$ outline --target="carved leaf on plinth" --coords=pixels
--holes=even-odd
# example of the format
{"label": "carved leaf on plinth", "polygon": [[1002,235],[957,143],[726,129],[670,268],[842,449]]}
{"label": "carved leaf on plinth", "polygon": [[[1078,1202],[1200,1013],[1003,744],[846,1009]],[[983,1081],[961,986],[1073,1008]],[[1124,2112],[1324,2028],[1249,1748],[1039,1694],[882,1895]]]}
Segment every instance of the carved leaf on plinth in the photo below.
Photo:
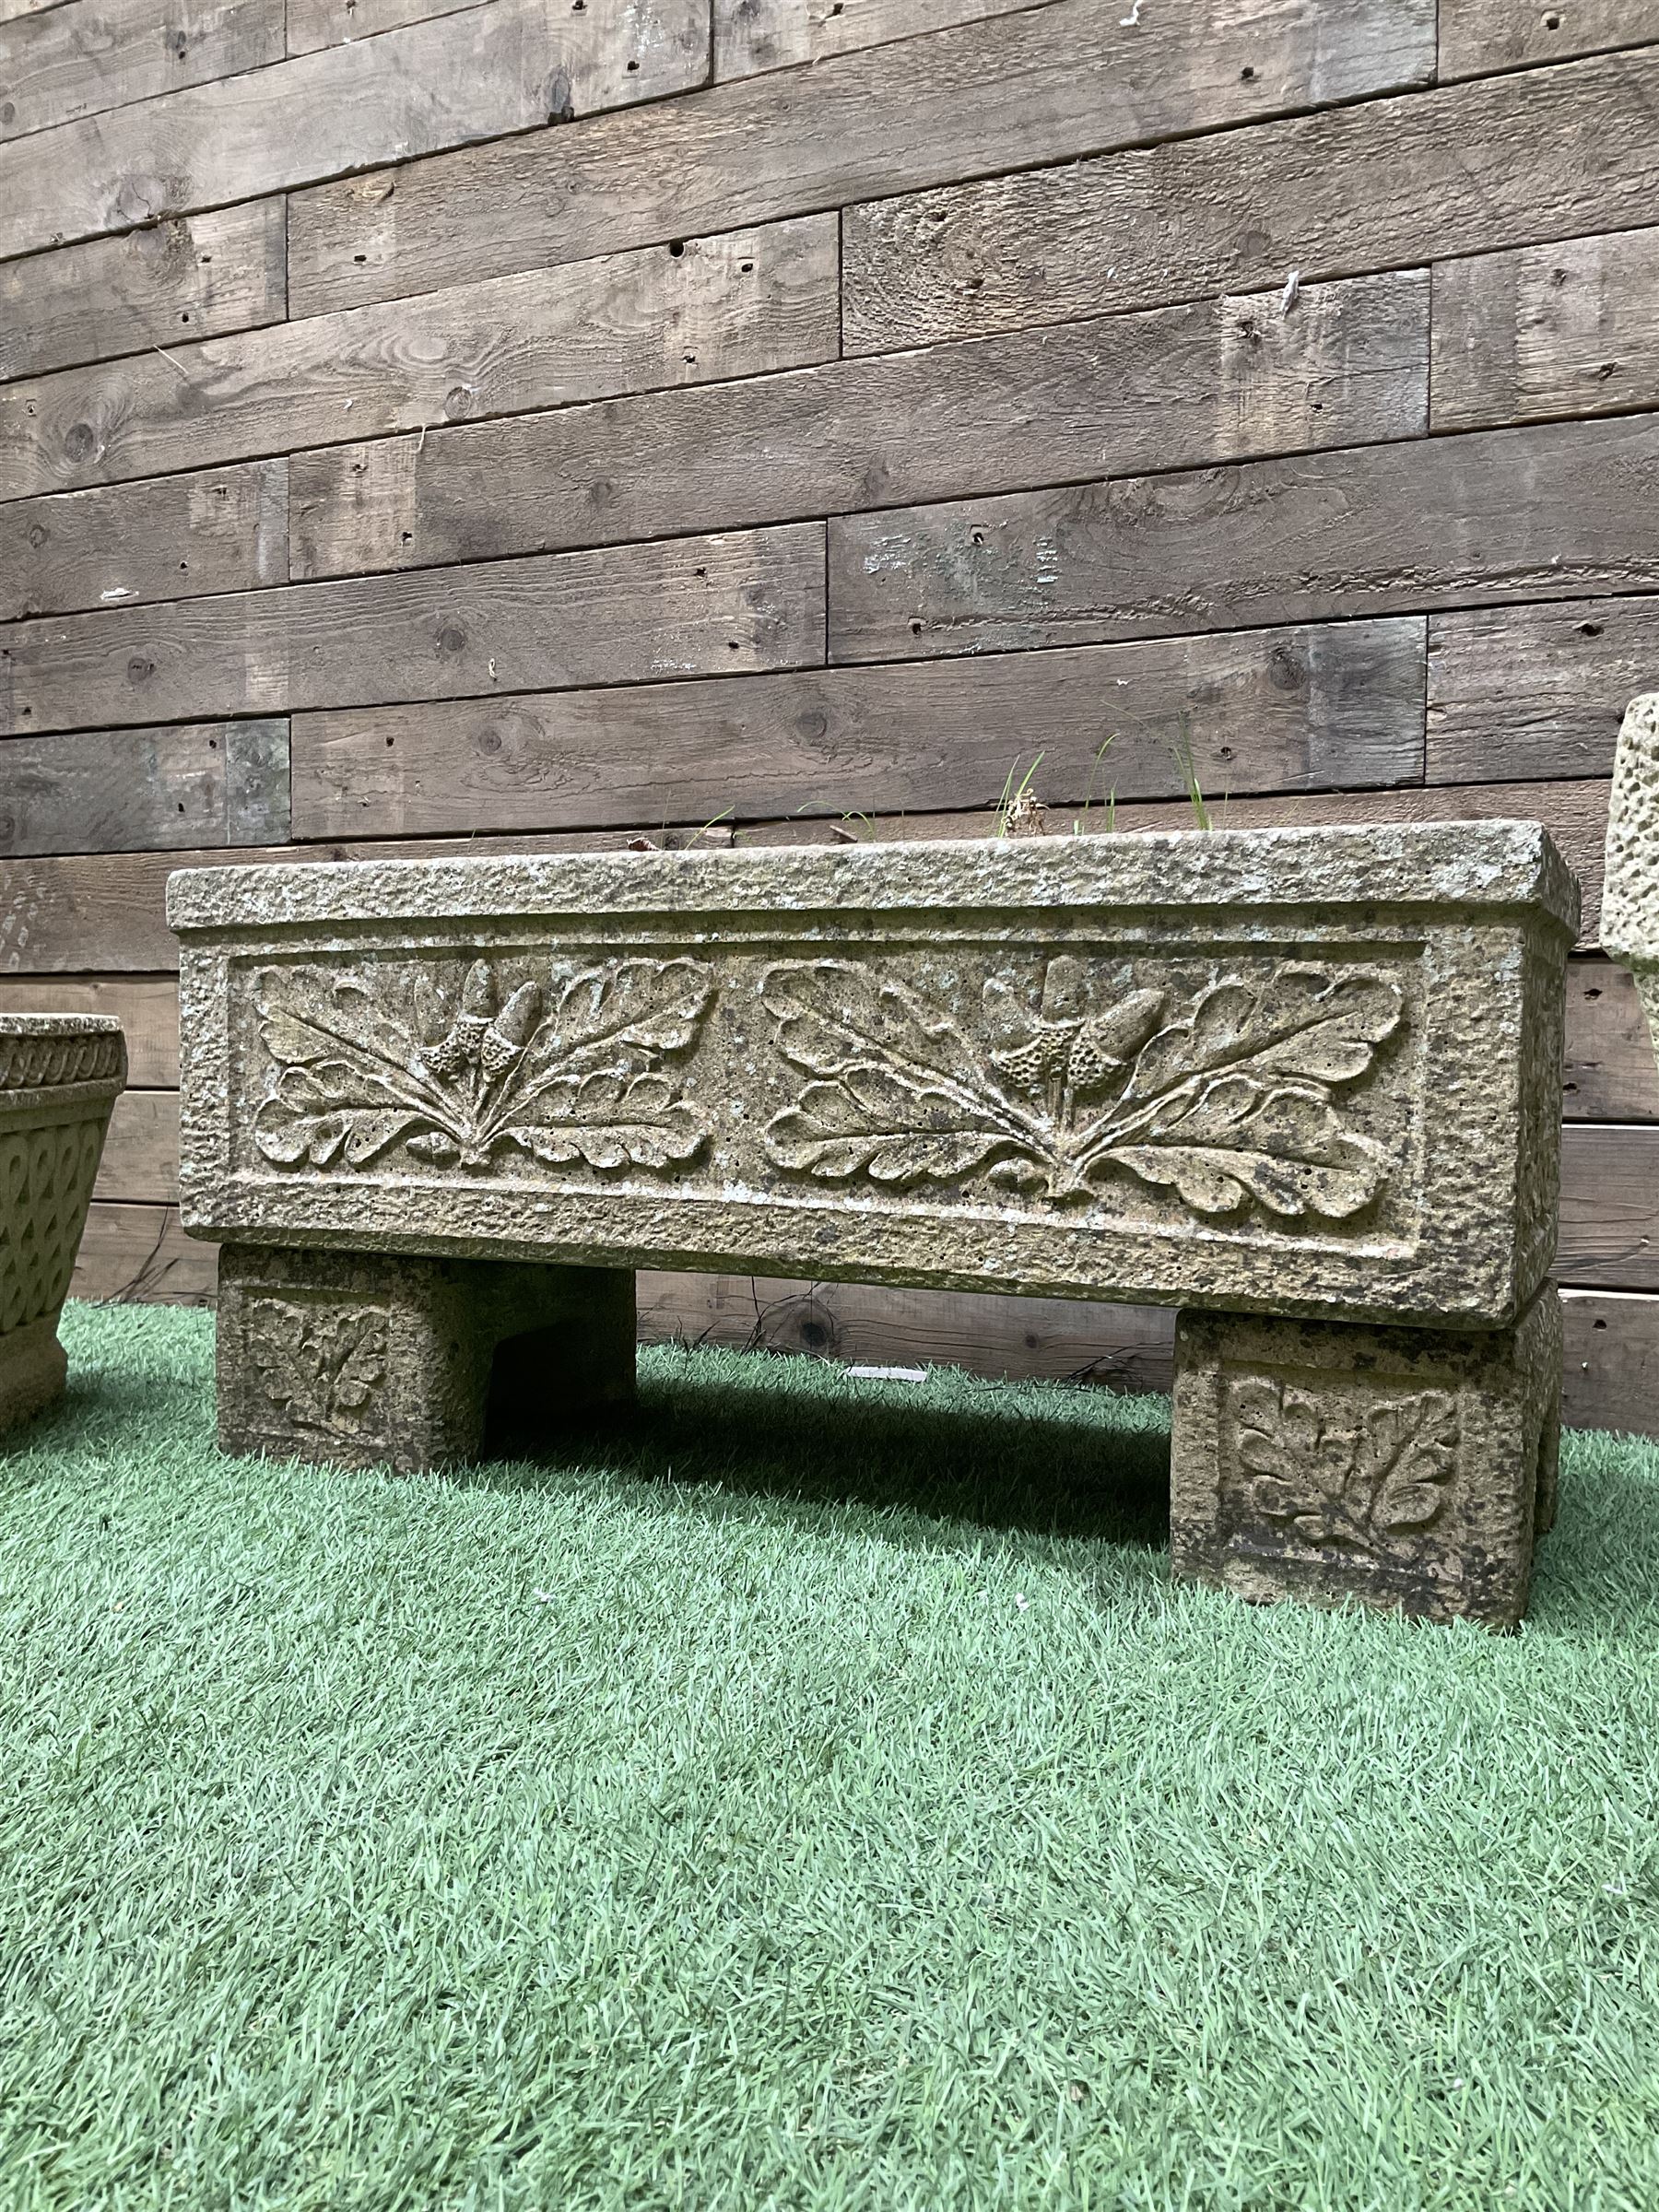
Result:
{"label": "carved leaf on plinth", "polygon": [[980,1021],[970,1029],[893,977],[836,959],[778,963],[761,981],[785,1061],[811,1078],[765,1133],[774,1163],[820,1180],[911,1185],[973,1177],[1049,1201],[1084,1202],[1115,1171],[1170,1189],[1197,1215],[1225,1218],[1253,1204],[1279,1218],[1348,1218],[1376,1197],[1391,1163],[1381,1144],[1346,1124],[1335,1093],[1363,1077],[1404,1018],[1401,987],[1383,973],[1284,962],[1258,982],[1224,976],[1183,998],[1159,988],[1133,987],[1118,970],[1056,954],[1028,1003],[998,976],[984,983]]}
{"label": "carved leaf on plinth", "polygon": [[1443,1511],[1458,1450],[1458,1403],[1453,1393],[1437,1390],[1355,1404],[1335,1415],[1314,1394],[1254,1377],[1232,1386],[1237,1459],[1253,1479],[1248,1491],[1255,1517],[1312,1544],[1335,1546],[1372,1556],[1388,1549],[1392,1538],[1409,1538],[1433,1524]]}
{"label": "carved leaf on plinth", "polygon": [[694,1159],[710,1135],[706,1117],[678,1095],[679,1079],[672,1065],[692,1046],[713,995],[707,964],[689,959],[623,959],[542,982],[476,959],[458,981],[441,971],[407,977],[400,998],[390,999],[377,979],[310,969],[264,971],[257,982],[262,1041],[278,1071],[274,1088],[255,1115],[254,1138],[265,1159],[284,1168],[362,1168],[399,1145],[422,1164],[480,1172],[514,1150],[549,1165],[581,1161],[596,1170],[660,1169]]}
{"label": "carved leaf on plinth", "polygon": [[253,1308],[251,1316],[252,1371],[260,1376],[263,1394],[272,1404],[282,1406],[295,1425],[328,1431],[356,1433],[364,1412],[385,1379],[389,1327],[384,1312],[371,1308],[360,1311],[311,1310],[266,1300]]}

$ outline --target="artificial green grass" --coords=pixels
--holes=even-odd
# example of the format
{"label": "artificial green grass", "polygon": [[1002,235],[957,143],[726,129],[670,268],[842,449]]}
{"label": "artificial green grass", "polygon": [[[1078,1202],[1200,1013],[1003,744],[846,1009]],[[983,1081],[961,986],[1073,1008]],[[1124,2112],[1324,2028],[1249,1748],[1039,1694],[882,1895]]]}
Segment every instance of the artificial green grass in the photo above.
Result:
{"label": "artificial green grass", "polygon": [[211,1322],[161,1310],[70,1312],[71,1399],[0,1455],[0,2205],[89,2208],[758,2207],[1536,2207],[1653,2212],[1659,2175],[1659,1451],[1596,1436],[1569,1440],[1561,1512],[1521,1636],[1243,1605],[1169,1583],[1161,1536],[1162,1404],[936,1375],[924,1387],[852,1383],[828,1366],[709,1353],[646,1355],[638,1419],[579,1436],[544,1464],[415,1481],[219,1459],[211,1441]]}

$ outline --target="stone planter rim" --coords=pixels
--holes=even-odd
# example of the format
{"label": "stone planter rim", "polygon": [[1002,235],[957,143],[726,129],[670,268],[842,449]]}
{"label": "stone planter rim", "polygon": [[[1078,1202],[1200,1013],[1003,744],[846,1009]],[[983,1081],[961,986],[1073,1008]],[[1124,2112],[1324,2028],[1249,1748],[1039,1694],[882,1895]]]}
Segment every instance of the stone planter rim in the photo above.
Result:
{"label": "stone planter rim", "polygon": [[619,852],[236,865],[175,871],[168,879],[168,923],[177,934],[239,929],[256,914],[262,928],[338,923],[384,924],[603,911],[691,916],[815,906],[826,911],[962,908],[965,857],[972,858],[973,900],[1000,908],[1099,903],[1104,908],[1334,907],[1421,901],[1479,911],[1541,911],[1571,936],[1578,931],[1579,888],[1547,830],[1536,820],[1496,820],[1110,833],[1083,837],[916,841],[843,847],[772,845],[702,852]]}
{"label": "stone planter rim", "polygon": [[20,1012],[0,1011],[0,1035],[114,1034],[120,1031],[122,1024],[116,1016],[78,1012]]}
{"label": "stone planter rim", "polygon": [[[78,1112],[96,1107],[101,1100],[113,1098],[124,1088],[126,1068],[124,1040],[119,1018],[103,1014],[32,1012],[0,1014],[0,1095],[9,1122],[20,1114],[54,1107]],[[27,1052],[29,1045],[73,1047],[77,1044],[106,1047],[90,1054],[89,1062],[69,1074],[54,1072]]]}

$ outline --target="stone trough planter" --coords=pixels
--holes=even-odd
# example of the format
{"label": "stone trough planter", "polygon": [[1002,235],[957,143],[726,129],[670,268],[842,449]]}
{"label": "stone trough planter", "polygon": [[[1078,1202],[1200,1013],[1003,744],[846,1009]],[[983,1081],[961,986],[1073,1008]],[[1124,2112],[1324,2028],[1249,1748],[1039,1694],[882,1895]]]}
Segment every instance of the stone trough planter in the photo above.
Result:
{"label": "stone trough planter", "polygon": [[1174,1570],[1240,1592],[1512,1622],[1524,1608],[1534,1541],[1551,1515],[1561,1359],[1559,1304],[1547,1280],[1556,1240],[1564,967],[1578,919],[1577,888],[1536,824],[1465,824],[854,848],[212,869],[173,877],[168,912],[181,937],[182,1215],[191,1233],[220,1239],[219,1435],[227,1449],[413,1468],[475,1457],[501,1398],[552,1419],[631,1390],[635,1269],[699,1268],[1178,1305],[1171,1510]]}
{"label": "stone trough planter", "polygon": [[65,1387],[67,1361],[57,1336],[58,1317],[72,1277],[112,1105],[125,1084],[125,1047],[119,1023],[109,1017],[67,1014],[0,1016],[0,1430],[26,1419],[57,1398]]}

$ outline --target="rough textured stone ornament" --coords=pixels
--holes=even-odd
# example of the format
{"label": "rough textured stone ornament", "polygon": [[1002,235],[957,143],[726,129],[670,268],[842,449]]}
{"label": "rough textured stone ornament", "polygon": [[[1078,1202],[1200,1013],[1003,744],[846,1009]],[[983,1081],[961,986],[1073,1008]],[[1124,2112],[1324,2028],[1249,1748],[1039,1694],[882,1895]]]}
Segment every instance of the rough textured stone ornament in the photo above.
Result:
{"label": "rough textured stone ornament", "polygon": [[1655,1052],[1659,1055],[1659,692],[1631,700],[1623,721],[1617,752],[1606,847],[1606,878],[1601,924],[1601,944],[1609,956],[1631,971],[1646,1015]]}
{"label": "rough textured stone ornament", "polygon": [[[372,1410],[394,1308],[364,1277],[332,1300],[382,1317],[356,1333],[337,1316],[302,1335],[242,1319],[257,1247],[283,1248],[291,1285],[323,1251],[607,1270],[683,1266],[1112,1300],[1479,1332],[1509,1328],[1545,1281],[1556,1232],[1561,1010],[1577,889],[1535,824],[1481,824],[716,853],[657,853],[199,871],[173,877],[169,913],[182,939],[182,1206],[187,1228],[240,1246],[221,1375],[228,1436],[324,1456],[391,1454]],[[253,1368],[281,1376],[280,1418],[255,1397]],[[418,1423],[398,1432],[402,1465],[423,1450]],[[443,1437],[477,1431],[477,1407]]]}
{"label": "rough textured stone ornament", "polygon": [[125,1048],[119,1024],[112,1018],[66,1014],[0,1016],[0,1430],[25,1419],[56,1399],[65,1385],[66,1359],[57,1336],[58,1316],[71,1280],[113,1102],[125,1084]]}
{"label": "rough textured stone ornament", "polygon": [[1182,1314],[1177,1328],[1171,1489],[1171,1547],[1176,1571],[1260,1600],[1292,1596],[1328,1606],[1359,1600],[1434,1618],[1472,1618],[1502,1628],[1524,1614],[1535,1540],[1553,1521],[1562,1357],[1559,1297],[1547,1285],[1513,1327],[1485,1333],[1422,1331],[1240,1316]]}

